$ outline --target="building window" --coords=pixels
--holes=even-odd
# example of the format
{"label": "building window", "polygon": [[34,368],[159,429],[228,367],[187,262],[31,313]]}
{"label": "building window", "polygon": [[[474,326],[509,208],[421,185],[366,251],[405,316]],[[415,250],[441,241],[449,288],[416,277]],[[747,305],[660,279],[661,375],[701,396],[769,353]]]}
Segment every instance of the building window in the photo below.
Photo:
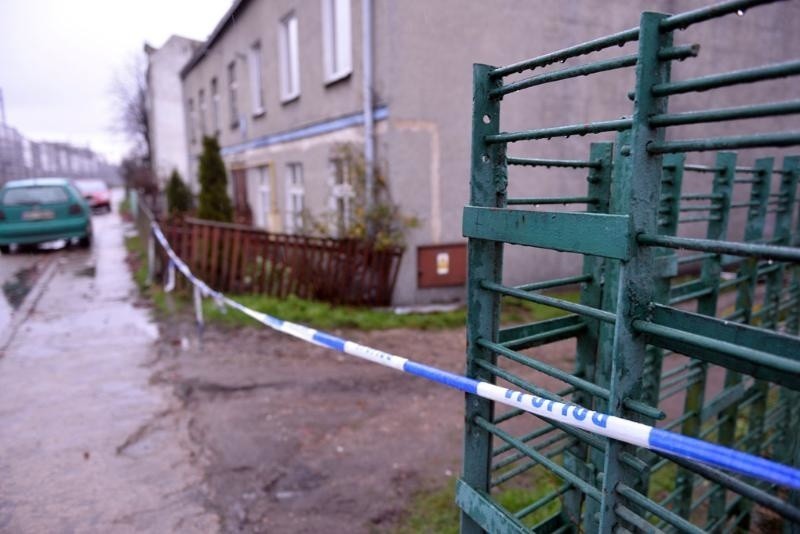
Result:
{"label": "building window", "polygon": [[269,231],[269,226],[270,202],[271,198],[270,193],[269,167],[265,165],[247,169],[248,181],[255,189],[257,196],[255,200],[255,225]]}
{"label": "building window", "polygon": [[350,0],[322,0],[323,46],[323,53],[325,69],[325,81],[329,83],[339,80],[349,75],[352,71],[352,45]]}
{"label": "building window", "polygon": [[229,107],[230,117],[230,125],[233,130],[239,126],[239,116],[237,102],[237,92],[238,86],[236,70],[236,62],[235,60],[228,64],[228,68]]}
{"label": "building window", "polygon": [[199,125],[201,134],[205,136],[207,131],[206,128],[206,108],[205,91],[201,88],[198,93],[198,103]]}
{"label": "building window", "polygon": [[216,77],[211,79],[210,88],[211,86],[211,118],[212,134],[216,136],[220,132],[219,119],[219,106],[220,98],[218,88],[218,81]]}
{"label": "building window", "polygon": [[262,76],[262,65],[261,42],[256,42],[250,47],[248,58],[249,63],[250,87],[252,106],[252,112],[253,116],[258,116],[263,115],[265,111],[264,106],[264,100]]}
{"label": "building window", "polygon": [[191,98],[189,98],[187,104],[189,128],[190,143],[195,144],[197,140],[196,133],[196,114],[194,106],[194,100]]}
{"label": "building window", "polygon": [[296,14],[292,13],[281,19],[279,30],[279,55],[281,86],[281,98],[284,103],[299,97],[300,92],[299,58],[298,43],[298,23]]}
{"label": "building window", "polygon": [[351,169],[348,160],[340,158],[331,159],[332,183],[333,181],[332,194],[332,199],[336,216],[336,235],[339,237],[344,237],[350,227],[352,220],[352,206],[354,194],[352,183]]}
{"label": "building window", "polygon": [[304,192],[303,169],[301,163],[288,163],[286,170],[286,197],[285,220],[285,225],[287,233],[295,233],[301,230],[303,225],[304,199]]}

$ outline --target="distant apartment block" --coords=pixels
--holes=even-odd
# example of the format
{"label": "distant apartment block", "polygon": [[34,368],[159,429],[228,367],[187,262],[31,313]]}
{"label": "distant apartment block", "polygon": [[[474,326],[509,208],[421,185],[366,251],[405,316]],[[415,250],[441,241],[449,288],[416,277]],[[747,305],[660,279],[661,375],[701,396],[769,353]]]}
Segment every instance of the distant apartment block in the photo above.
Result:
{"label": "distant apartment block", "polygon": [[78,147],[67,143],[30,141],[13,127],[0,124],[0,184],[15,179],[34,177],[97,178],[113,181],[118,180],[118,171],[116,166],[109,164],[104,157],[85,147]]}
{"label": "distant apartment block", "polygon": [[[337,158],[335,146],[347,142],[371,153],[385,174],[394,201],[421,223],[410,231],[394,294],[395,304],[439,302],[463,298],[466,259],[461,232],[461,209],[469,200],[472,63],[503,65],[638,25],[640,8],[622,0],[604,1],[602,10],[583,2],[466,2],[455,0],[237,0],[181,71],[189,176],[196,177],[202,135],[214,135],[220,140],[235,204],[252,210],[254,224],[272,232],[298,232],[301,212],[331,215],[333,228],[346,228],[352,219],[351,204],[354,193],[350,173]],[[615,72],[603,77],[602,91],[576,82],[543,90],[534,97],[507,96],[500,128],[510,130],[618,118],[631,111],[632,74]],[[685,61],[674,68],[690,75],[733,70],[747,64],[786,60],[781,55],[800,48],[800,5],[788,3],[758,10],[758,33],[739,33],[737,17],[703,26],[698,41],[714,44],[716,35],[738,35],[721,46],[701,50],[701,61]],[[580,263],[565,253],[510,250],[503,267],[506,283],[574,274]],[[535,173],[512,170],[509,194],[524,196],[535,186],[537,196],[585,195],[586,178],[569,171],[537,181]],[[588,140],[574,138],[556,148],[546,143],[521,145],[513,155],[576,159],[588,157]],[[680,11],[700,5],[686,0],[651,1],[653,10]],[[783,88],[765,87],[765,100],[788,100],[794,97]],[[692,105],[710,105],[699,94]],[[716,102],[715,108],[736,103]],[[613,134],[596,139],[613,141]]]}
{"label": "distant apartment block", "polygon": [[[150,131],[150,147],[153,170],[160,188],[164,187],[172,171],[177,170],[193,191],[197,191],[196,178],[188,172],[188,156],[180,70],[192,56],[201,42],[173,34],[159,49],[146,44],[144,48],[148,60],[147,75],[147,107]],[[203,101],[198,106],[205,105]]]}

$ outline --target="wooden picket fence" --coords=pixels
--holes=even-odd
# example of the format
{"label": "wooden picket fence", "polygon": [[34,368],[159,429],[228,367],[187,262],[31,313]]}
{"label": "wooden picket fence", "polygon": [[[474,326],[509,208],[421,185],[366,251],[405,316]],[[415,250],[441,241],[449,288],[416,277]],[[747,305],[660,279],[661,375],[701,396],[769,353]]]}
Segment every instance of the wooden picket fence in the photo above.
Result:
{"label": "wooden picket fence", "polygon": [[[182,220],[164,220],[160,222],[163,231],[175,250],[196,275],[215,289],[228,293],[245,294],[260,294],[283,298],[290,295],[339,304],[377,306],[389,305],[403,252],[403,248],[377,249],[362,241],[353,239],[339,239],[270,233],[249,226],[187,218]],[[162,265],[167,265],[164,256]]]}

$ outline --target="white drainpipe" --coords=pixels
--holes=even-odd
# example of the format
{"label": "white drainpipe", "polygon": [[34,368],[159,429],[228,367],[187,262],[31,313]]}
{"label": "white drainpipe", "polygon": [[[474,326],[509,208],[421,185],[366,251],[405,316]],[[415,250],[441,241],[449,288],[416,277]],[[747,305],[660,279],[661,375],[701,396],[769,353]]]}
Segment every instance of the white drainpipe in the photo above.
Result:
{"label": "white drainpipe", "polygon": [[[372,0],[362,0],[362,57],[363,79],[364,135],[365,181],[365,206],[368,213],[372,209],[374,198],[374,163],[375,157],[374,134],[374,123],[372,93],[373,83],[373,55]],[[368,227],[368,233],[372,235],[372,229]]]}

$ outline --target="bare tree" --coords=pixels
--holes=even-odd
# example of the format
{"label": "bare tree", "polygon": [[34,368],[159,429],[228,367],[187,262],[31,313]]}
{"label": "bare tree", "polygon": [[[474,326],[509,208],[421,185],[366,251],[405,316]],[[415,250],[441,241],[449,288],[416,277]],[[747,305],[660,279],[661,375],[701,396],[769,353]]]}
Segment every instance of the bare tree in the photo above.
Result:
{"label": "bare tree", "polygon": [[152,169],[151,132],[148,111],[148,93],[147,60],[144,54],[139,53],[130,57],[121,69],[114,73],[111,86],[111,93],[114,103],[114,115],[112,129],[115,133],[124,135],[131,144],[131,149],[121,162],[120,169],[126,188],[133,188],[144,194],[152,208],[155,206],[158,189]]}
{"label": "bare tree", "polygon": [[133,145],[131,155],[143,161],[149,166],[151,159],[151,132],[148,113],[147,84],[147,61],[145,55],[139,53],[129,58],[125,66],[116,72],[112,81],[111,91],[114,101],[115,110],[113,130],[126,136]]}

